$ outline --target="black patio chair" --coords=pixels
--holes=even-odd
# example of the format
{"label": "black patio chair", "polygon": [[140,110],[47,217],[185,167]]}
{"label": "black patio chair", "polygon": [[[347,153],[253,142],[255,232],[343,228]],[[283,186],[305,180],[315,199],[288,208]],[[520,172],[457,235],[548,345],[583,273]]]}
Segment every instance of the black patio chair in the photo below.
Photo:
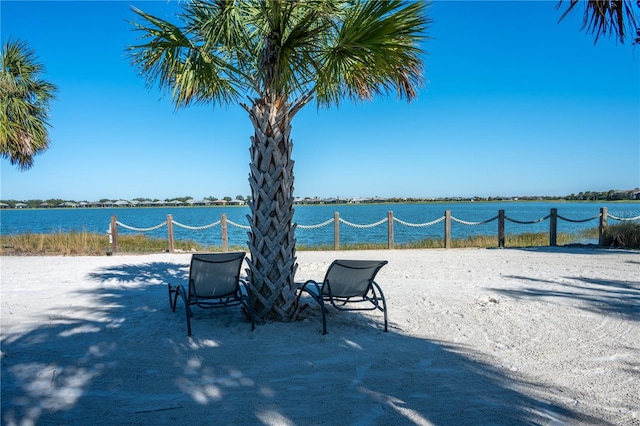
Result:
{"label": "black patio chair", "polygon": [[193,316],[192,307],[196,306],[202,308],[222,308],[240,305],[245,318],[251,322],[252,332],[256,326],[251,306],[251,297],[246,288],[246,282],[240,276],[240,272],[245,255],[244,251],[228,253],[192,254],[189,272],[188,292],[182,285],[173,286],[168,284],[170,308],[175,312],[178,296],[184,300],[186,313],[188,335],[191,336],[191,320]]}
{"label": "black patio chair", "polygon": [[298,284],[297,304],[305,291],[322,307],[323,334],[327,334],[326,321],[326,314],[327,310],[324,302],[328,302],[338,310],[356,311],[361,310],[381,310],[384,315],[384,331],[388,332],[388,322],[386,301],[380,286],[373,280],[378,272],[389,261],[355,260],[336,260],[329,266],[324,279],[321,283],[311,280]]}

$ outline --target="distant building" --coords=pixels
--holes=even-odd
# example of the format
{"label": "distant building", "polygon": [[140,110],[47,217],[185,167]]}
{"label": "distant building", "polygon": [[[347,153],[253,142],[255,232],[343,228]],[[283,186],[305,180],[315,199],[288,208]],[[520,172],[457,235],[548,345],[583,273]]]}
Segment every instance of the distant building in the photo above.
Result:
{"label": "distant building", "polygon": [[208,200],[198,200],[190,199],[186,201],[186,203],[192,206],[206,206],[212,203]]}

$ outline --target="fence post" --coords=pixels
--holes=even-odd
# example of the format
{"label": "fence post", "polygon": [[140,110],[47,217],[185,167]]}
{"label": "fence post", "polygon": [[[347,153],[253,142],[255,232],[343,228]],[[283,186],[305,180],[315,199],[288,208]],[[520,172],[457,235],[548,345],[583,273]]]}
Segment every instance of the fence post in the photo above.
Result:
{"label": "fence post", "polygon": [[606,244],[607,220],[608,214],[608,208],[604,207],[603,206],[600,210],[599,233],[599,245],[601,246],[605,246]]}
{"label": "fence post", "polygon": [[498,219],[498,247],[500,248],[504,248],[505,246],[505,210],[499,210]]}
{"label": "fence post", "polygon": [[549,245],[552,246],[557,246],[557,218],[558,220],[557,208],[552,208],[550,212],[550,224]]}
{"label": "fence post", "polygon": [[221,216],[221,222],[222,244],[222,250],[225,252],[229,251],[228,250],[228,232],[227,217],[225,213],[224,212]]}
{"label": "fence post", "polygon": [[167,217],[168,242],[168,248],[170,253],[173,253],[175,248],[174,239],[174,230],[173,225],[172,214],[168,214]]}
{"label": "fence post", "polygon": [[334,212],[334,250],[340,250],[340,227],[339,214],[338,212]]}
{"label": "fence post", "polygon": [[449,210],[445,210],[444,232],[444,247],[447,248],[451,248],[451,211]]}
{"label": "fence post", "polygon": [[389,211],[388,214],[388,249],[394,249],[394,228],[393,211]]}
{"label": "fence post", "polygon": [[119,251],[118,240],[117,217],[115,215],[112,215],[111,218],[110,228],[112,241],[112,251],[113,253],[117,253]]}

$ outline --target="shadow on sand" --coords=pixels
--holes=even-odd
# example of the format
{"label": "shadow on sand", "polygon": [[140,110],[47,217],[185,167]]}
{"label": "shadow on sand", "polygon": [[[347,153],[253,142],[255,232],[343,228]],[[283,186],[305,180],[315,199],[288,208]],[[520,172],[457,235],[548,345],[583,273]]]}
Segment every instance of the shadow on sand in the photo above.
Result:
{"label": "shadow on sand", "polygon": [[[192,339],[187,337],[183,314],[170,312],[165,283],[186,280],[187,265],[163,262],[105,268],[89,274],[87,289],[60,302],[60,310],[41,312],[42,324],[22,333],[2,335],[2,424],[183,424],[192,423],[288,425],[337,424],[441,424],[499,424],[607,423],[535,396],[542,393],[538,384],[525,381],[486,361],[488,355],[476,353],[473,348],[413,337],[393,331],[393,315],[389,334],[381,331],[379,319],[351,312],[333,313],[329,319],[329,334],[322,337],[319,315],[300,322],[264,324],[252,332],[237,308],[197,312]],[[618,295],[619,304],[629,294],[637,300],[637,287],[620,283],[601,283],[630,293]],[[92,303],[72,307],[77,296]],[[544,392],[562,392],[544,388]]]}
{"label": "shadow on sand", "polygon": [[[640,281],[625,281],[594,279],[582,277],[561,277],[556,281],[544,280],[532,277],[511,275],[504,277],[522,281],[530,281],[533,286],[516,289],[493,289],[493,291],[515,298],[552,298],[572,300],[580,303],[577,307],[591,312],[608,315],[616,315],[632,321],[640,321]],[[562,289],[550,289],[548,285],[558,286]]]}
{"label": "shadow on sand", "polygon": [[[532,283],[531,286],[514,289],[491,289],[494,291],[515,298],[554,298],[574,301],[579,303],[578,307],[591,312],[608,315],[615,315],[633,321],[640,321],[640,280],[633,276],[628,280],[618,280],[596,279],[578,276],[571,276],[559,277],[555,280],[547,280],[532,276],[518,275],[507,275],[506,278]],[[539,247],[527,248],[522,250],[535,252],[566,253],[594,255],[620,254],[620,252],[639,253],[638,251],[600,248],[591,248],[569,246],[565,247]],[[639,261],[632,259],[628,263],[640,265]]]}

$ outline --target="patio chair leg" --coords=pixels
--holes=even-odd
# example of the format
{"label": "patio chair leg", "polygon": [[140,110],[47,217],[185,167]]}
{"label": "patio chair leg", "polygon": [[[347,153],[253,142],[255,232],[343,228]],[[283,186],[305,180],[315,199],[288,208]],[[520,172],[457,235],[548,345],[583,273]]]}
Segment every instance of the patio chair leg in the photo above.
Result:
{"label": "patio chair leg", "polygon": [[383,312],[384,318],[384,331],[388,333],[388,319],[386,299],[385,298],[381,288],[377,283],[373,282],[374,289],[373,294],[374,304],[377,308]]}
{"label": "patio chair leg", "polygon": [[190,320],[187,314],[187,327],[188,331],[187,336],[191,336],[192,334]]}
{"label": "patio chair leg", "polygon": [[326,310],[324,306],[324,304],[322,304],[322,315],[323,329],[323,333],[321,334],[325,335],[327,334],[326,321]]}
{"label": "patio chair leg", "polygon": [[177,289],[175,288],[169,283],[168,286],[169,299],[170,309],[171,307],[172,311],[175,311],[175,308],[174,293],[176,293]]}
{"label": "patio chair leg", "polygon": [[190,319],[193,315],[188,305],[184,307],[186,308],[185,309],[186,314],[187,328],[188,332],[187,335],[190,336],[192,335],[191,324]]}

